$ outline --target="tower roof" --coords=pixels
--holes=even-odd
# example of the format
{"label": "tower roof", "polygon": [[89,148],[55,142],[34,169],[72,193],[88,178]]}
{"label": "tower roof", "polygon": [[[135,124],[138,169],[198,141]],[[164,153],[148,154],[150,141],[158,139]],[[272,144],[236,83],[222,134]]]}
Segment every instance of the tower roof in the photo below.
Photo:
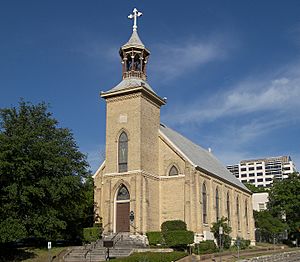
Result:
{"label": "tower roof", "polygon": [[121,49],[125,49],[133,47],[144,49],[145,47],[145,46],[142,42],[137,32],[138,31],[133,31],[131,36],[127,43],[122,46]]}

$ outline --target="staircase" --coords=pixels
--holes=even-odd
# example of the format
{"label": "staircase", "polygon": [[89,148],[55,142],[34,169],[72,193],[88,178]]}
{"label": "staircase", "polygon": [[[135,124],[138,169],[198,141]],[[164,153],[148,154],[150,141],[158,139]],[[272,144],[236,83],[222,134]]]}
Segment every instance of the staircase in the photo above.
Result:
{"label": "staircase", "polygon": [[105,261],[107,254],[107,248],[103,247],[103,241],[112,240],[114,244],[113,248],[109,248],[109,257],[111,258],[124,257],[128,256],[132,253],[133,249],[142,248],[147,246],[147,237],[138,234],[134,235],[130,235],[129,233],[119,233],[115,234],[104,236],[103,240],[99,240],[98,241],[88,245],[77,247],[72,248],[64,257],[64,262],[94,262]]}

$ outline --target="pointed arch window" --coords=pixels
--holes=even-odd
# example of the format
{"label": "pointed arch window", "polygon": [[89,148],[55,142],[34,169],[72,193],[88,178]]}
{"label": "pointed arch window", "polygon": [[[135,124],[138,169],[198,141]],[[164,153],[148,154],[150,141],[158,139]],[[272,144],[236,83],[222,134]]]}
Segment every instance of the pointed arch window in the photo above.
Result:
{"label": "pointed arch window", "polygon": [[241,229],[240,224],[240,210],[239,197],[237,197],[236,203],[236,207],[237,211],[235,212],[237,212],[237,216],[238,230],[240,230]]}
{"label": "pointed arch window", "polygon": [[228,223],[230,226],[230,199],[229,192],[227,192],[226,206],[227,214]]}
{"label": "pointed arch window", "polygon": [[248,221],[248,203],[246,199],[245,202],[245,213],[246,227],[248,231],[249,222]]}
{"label": "pointed arch window", "polygon": [[130,195],[128,190],[127,187],[122,184],[119,189],[117,195],[117,201],[128,200],[130,199]]}
{"label": "pointed arch window", "polygon": [[203,223],[207,223],[207,191],[205,183],[203,183],[202,188],[202,217]]}
{"label": "pointed arch window", "polygon": [[118,166],[119,172],[127,172],[128,170],[128,139],[127,135],[124,131],[120,134],[118,144]]}
{"label": "pointed arch window", "polygon": [[220,218],[220,202],[219,191],[217,187],[216,190],[215,198],[216,210],[216,220],[217,222]]}
{"label": "pointed arch window", "polygon": [[177,176],[179,173],[177,168],[173,165],[170,169],[169,174],[169,176]]}

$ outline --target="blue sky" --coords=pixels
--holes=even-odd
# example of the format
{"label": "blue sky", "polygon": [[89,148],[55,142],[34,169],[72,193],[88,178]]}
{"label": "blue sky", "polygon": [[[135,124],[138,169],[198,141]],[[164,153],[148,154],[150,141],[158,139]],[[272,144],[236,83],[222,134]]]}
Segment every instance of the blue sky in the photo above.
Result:
{"label": "blue sky", "polygon": [[234,1],[126,1],[122,0],[102,1],[51,0],[0,1],[0,108],[16,106],[21,97],[34,103],[44,101],[50,104],[50,110],[63,126],[71,129],[81,150],[87,154],[92,170],[96,169],[103,157],[105,141],[105,102],[99,98],[100,91],[108,90],[121,81],[121,67],[118,53],[119,47],[127,41],[131,33],[133,22],[126,17],[136,7],[145,14],[139,19],[138,32],[143,42],[151,52],[149,61],[148,82],[159,95],[168,98],[168,104],[161,109],[161,119],[163,123],[178,131],[205,148],[211,147],[215,155],[225,164],[236,163],[242,159],[284,155],[290,155],[300,168],[300,17],[300,2],[296,0]]}

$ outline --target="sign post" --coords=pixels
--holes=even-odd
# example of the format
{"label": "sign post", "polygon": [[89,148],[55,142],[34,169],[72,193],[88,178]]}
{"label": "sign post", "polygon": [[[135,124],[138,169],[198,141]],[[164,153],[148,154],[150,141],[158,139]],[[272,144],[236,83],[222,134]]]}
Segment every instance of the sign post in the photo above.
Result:
{"label": "sign post", "polygon": [[48,245],[48,258],[49,262],[51,262],[51,250],[50,252],[51,248],[51,243],[49,240]]}
{"label": "sign post", "polygon": [[236,243],[238,251],[238,260],[239,258],[239,254],[240,244],[240,240],[241,239],[237,238]]}
{"label": "sign post", "polygon": [[221,225],[219,228],[219,239],[220,237],[219,241],[220,247],[219,246],[220,256],[220,261],[222,261],[222,254],[221,256],[222,248],[222,242],[223,228]]}

